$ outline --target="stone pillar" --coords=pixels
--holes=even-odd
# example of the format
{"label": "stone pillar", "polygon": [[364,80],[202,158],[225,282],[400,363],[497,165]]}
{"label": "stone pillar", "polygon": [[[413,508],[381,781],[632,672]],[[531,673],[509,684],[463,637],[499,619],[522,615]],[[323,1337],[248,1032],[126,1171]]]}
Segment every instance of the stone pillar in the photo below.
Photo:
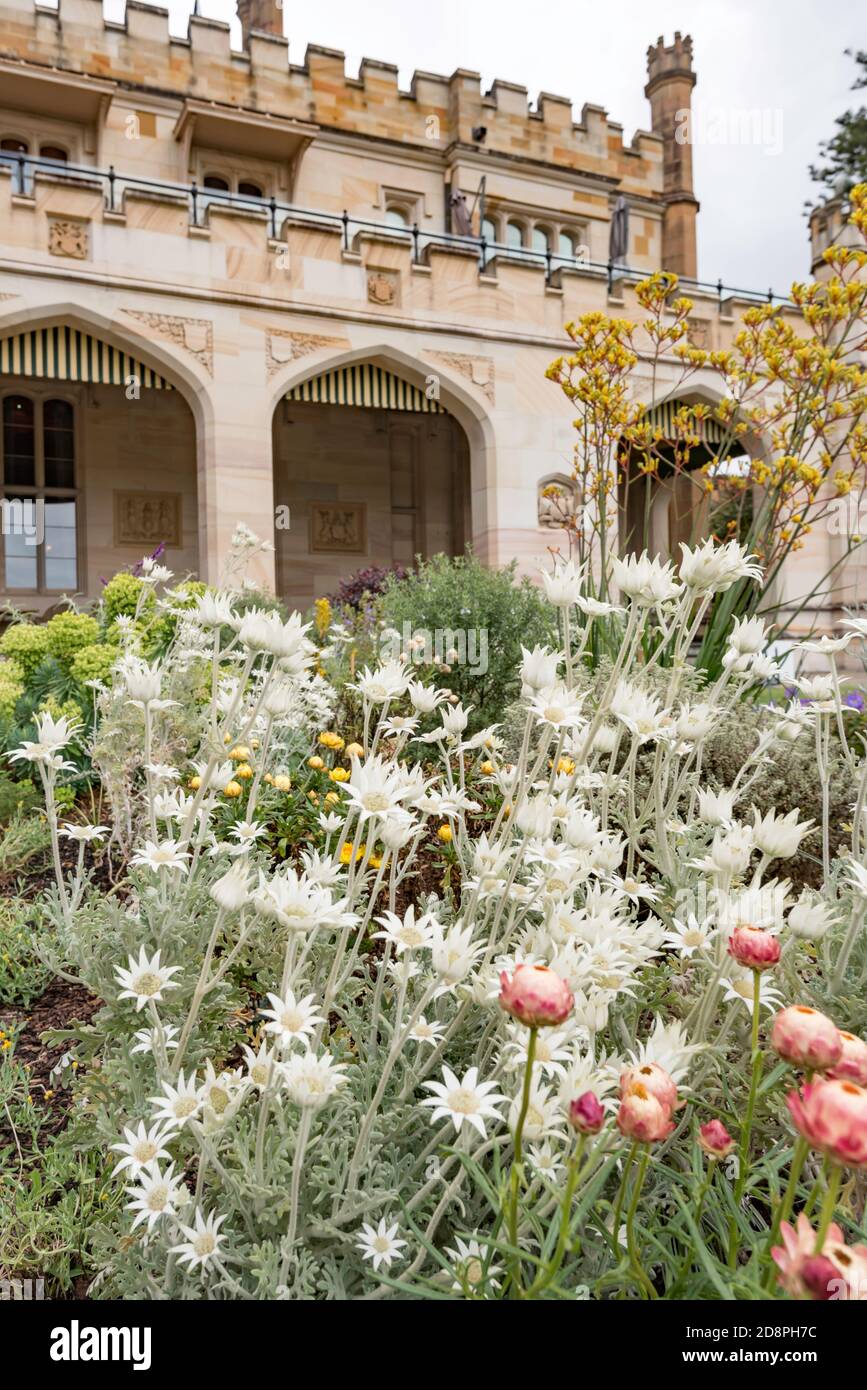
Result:
{"label": "stone pillar", "polygon": [[252,31],[271,34],[283,38],[283,7],[282,0],[237,0],[237,12],[241,23],[244,48],[249,48],[249,36]]}
{"label": "stone pillar", "polygon": [[652,131],[664,138],[663,184],[665,207],[663,230],[662,268],[692,279],[697,278],[696,217],[699,207],[693,191],[691,96],[696,80],[692,65],[692,39],[677,31],[672,45],[666,46],[662,37],[647,52],[648,80],[644,93],[650,101]]}

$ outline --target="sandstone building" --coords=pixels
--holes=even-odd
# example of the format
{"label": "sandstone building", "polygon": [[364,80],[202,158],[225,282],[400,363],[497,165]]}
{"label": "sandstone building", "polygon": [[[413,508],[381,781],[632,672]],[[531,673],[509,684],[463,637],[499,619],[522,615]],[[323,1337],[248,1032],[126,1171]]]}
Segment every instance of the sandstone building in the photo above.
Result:
{"label": "sandstone building", "polygon": [[[639,274],[662,267],[696,279],[696,219],[691,146],[673,139],[673,118],[689,104],[695,78],[690,39],[660,40],[648,50],[649,127],[629,139],[603,108],[544,93],[531,106],[526,89],[503,80],[483,92],[478,74],[459,69],[449,77],[418,71],[403,92],[394,66],[370,58],[350,77],[340,52],[310,46],[300,64],[288,50],[275,0],[239,0],[244,49],[232,51],[228,25],[193,15],[184,39],[169,33],[166,10],[129,0],[123,25],[105,20],[100,0],[61,0],[57,11],[26,0],[0,0],[0,375],[4,496],[44,502],[44,540],[4,535],[0,591],[22,607],[45,608],[65,592],[96,596],[102,579],[164,542],[170,568],[216,578],[237,521],[275,542],[274,571],[260,574],[291,604],[303,607],[354,569],[472,545],[483,560],[533,569],[551,541],[541,496],[546,482],[569,476],[573,439],[570,406],[543,373],[564,345],[562,325],[593,308],[632,314]],[[688,283],[702,345],[725,346],[750,295]],[[672,499],[662,495],[654,517],[660,549],[673,540]],[[655,384],[660,400],[680,373],[672,362]],[[612,254],[614,216],[629,242]],[[803,563],[827,567],[825,551]]]}

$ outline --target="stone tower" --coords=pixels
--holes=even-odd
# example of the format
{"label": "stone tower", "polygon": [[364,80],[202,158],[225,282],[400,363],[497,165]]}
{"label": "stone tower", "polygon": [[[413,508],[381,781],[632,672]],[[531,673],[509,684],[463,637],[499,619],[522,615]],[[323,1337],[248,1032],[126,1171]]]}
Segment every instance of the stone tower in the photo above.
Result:
{"label": "stone tower", "polygon": [[665,209],[663,232],[662,266],[684,277],[697,278],[696,217],[699,207],[693,189],[691,97],[696,78],[692,64],[692,39],[676,31],[672,45],[666,46],[662,36],[647,51],[648,81],[644,92],[650,102],[652,131],[664,138],[664,185]]}
{"label": "stone tower", "polygon": [[282,0],[237,0],[237,12],[241,23],[244,46],[248,48],[248,37],[251,31],[264,32],[283,38],[283,7]]}

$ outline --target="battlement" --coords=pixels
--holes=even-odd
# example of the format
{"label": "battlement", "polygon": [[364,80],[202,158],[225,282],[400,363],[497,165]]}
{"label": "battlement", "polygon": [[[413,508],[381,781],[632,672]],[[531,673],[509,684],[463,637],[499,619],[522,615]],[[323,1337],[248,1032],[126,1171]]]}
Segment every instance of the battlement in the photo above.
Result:
{"label": "battlement", "polygon": [[[576,122],[570,100],[543,92],[532,106],[526,87],[499,79],[484,92],[479,74],[459,68],[450,76],[415,71],[408,91],[401,90],[395,65],[365,57],[356,76],[347,75],[344,53],[311,44],[301,64],[290,63],[291,47],[276,27],[282,16],[270,0],[244,0],[241,9],[245,45],[242,51],[232,50],[228,24],[191,15],[185,38],[170,34],[168,12],[164,7],[128,0],[123,24],[105,20],[101,0],[60,0],[56,11],[27,0],[0,0],[0,56],[7,62],[116,82],[118,102],[141,94],[182,103],[189,98],[311,123],[328,132],[413,146],[442,154],[454,149],[474,151],[476,157],[501,158],[581,173],[640,196],[655,198],[662,190],[662,150],[659,135],[641,130],[626,144],[621,125],[611,120],[603,107],[585,103]],[[691,42],[678,36],[672,49],[659,48],[660,62],[669,62],[671,54],[691,54]]]}
{"label": "battlement", "polygon": [[673,44],[666,45],[663,36],[659,37],[655,45],[650,45],[647,51],[648,85],[647,93],[663,79],[686,78],[694,85],[695,77],[693,70],[693,48],[691,35],[683,36],[680,31],[675,31]]}

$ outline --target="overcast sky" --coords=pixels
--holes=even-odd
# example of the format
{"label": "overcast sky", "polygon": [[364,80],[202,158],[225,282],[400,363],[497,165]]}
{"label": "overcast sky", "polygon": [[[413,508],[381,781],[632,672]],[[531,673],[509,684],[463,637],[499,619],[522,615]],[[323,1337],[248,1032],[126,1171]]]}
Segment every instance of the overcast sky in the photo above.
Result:
{"label": "overcast sky", "polygon": [[[699,219],[699,276],[740,287],[782,289],[809,273],[804,201],[816,195],[806,172],[821,140],[833,132],[834,118],[864,97],[849,90],[856,69],[843,50],[864,45],[856,0],[613,0],[608,5],[580,0],[478,0],[377,0],[371,5],[354,0],[324,0],[317,5],[284,0],[291,62],[301,64],[308,42],[344,50],[349,73],[355,75],[364,55],[398,64],[404,88],[416,68],[448,74],[459,66],[481,72],[485,89],[497,77],[526,86],[533,101],[541,90],[571,98],[576,121],[584,101],[604,106],[630,140],[635,128],[649,128],[649,108],[644,96],[646,48],[662,32],[669,43],[676,28],[692,34],[698,83],[694,93],[696,191],[703,207]],[[233,42],[241,46],[233,0],[199,0],[202,15],[234,21]],[[184,33],[191,0],[169,0],[172,30]],[[748,124],[759,136],[758,143],[742,143],[740,112],[762,112]],[[106,0],[106,14],[120,19],[124,0]]]}

